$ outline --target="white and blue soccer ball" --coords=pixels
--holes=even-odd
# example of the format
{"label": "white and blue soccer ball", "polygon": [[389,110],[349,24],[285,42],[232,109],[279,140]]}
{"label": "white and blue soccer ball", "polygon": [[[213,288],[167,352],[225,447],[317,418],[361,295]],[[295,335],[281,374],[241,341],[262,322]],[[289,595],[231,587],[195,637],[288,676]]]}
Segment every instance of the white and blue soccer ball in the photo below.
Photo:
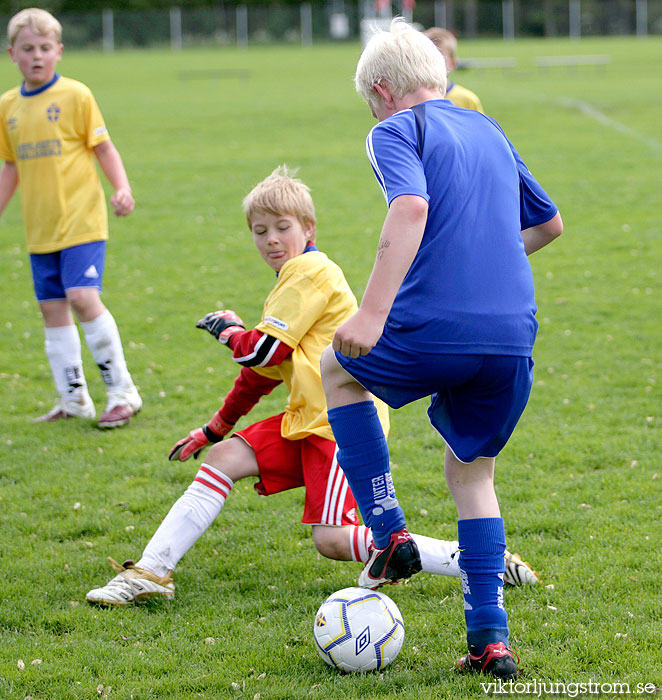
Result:
{"label": "white and blue soccer ball", "polygon": [[316,614],[313,635],[319,654],[327,664],[345,672],[360,672],[383,669],[396,658],[402,647],[405,634],[404,624],[400,611],[392,599],[380,592],[358,587],[350,587],[335,592],[322,603]]}

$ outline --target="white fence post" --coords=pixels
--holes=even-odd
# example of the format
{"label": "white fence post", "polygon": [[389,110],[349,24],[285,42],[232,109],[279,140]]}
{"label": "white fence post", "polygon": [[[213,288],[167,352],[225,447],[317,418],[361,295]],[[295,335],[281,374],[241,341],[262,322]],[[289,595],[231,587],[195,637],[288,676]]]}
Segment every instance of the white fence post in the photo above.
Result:
{"label": "white fence post", "polygon": [[238,46],[245,47],[248,45],[248,18],[247,7],[244,5],[239,5],[236,9],[236,33]]}
{"label": "white fence post", "polygon": [[332,39],[348,39],[350,32],[349,19],[346,10],[344,0],[330,0],[329,9],[330,9],[329,20],[329,34]]}
{"label": "white fence post", "polygon": [[104,52],[114,52],[114,32],[113,9],[104,9],[102,12],[102,44]]}
{"label": "white fence post", "polygon": [[182,49],[182,34],[181,11],[180,7],[170,7],[170,25],[171,45],[171,49],[179,51]]}
{"label": "white fence post", "polygon": [[648,36],[648,13],[647,0],[636,0],[636,32],[637,36]]}
{"label": "white fence post", "polygon": [[569,34],[570,38],[577,39],[581,38],[581,0],[569,0]]}
{"label": "white fence post", "polygon": [[311,46],[313,42],[312,37],[312,8],[310,3],[302,3],[300,7],[301,40],[302,46]]}
{"label": "white fence post", "polygon": [[466,0],[464,8],[465,22],[465,29],[466,33],[469,38],[476,38],[478,27],[478,0]]}
{"label": "white fence post", "polygon": [[504,40],[511,40],[515,38],[515,21],[514,0],[502,0],[503,30],[503,36]]}
{"label": "white fence post", "polygon": [[437,27],[446,28],[447,26],[447,9],[446,0],[435,0],[434,9],[434,22]]}

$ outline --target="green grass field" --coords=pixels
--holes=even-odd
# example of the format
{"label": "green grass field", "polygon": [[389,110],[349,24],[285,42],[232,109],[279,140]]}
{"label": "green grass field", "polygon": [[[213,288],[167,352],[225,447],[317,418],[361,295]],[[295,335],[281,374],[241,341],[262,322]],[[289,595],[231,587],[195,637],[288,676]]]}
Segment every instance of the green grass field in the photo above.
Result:
{"label": "green grass field", "polygon": [[[108,611],[87,606],[84,594],[113,575],[105,558],[136,558],[170,506],[189,484],[197,466],[166,461],[171,444],[207,419],[219,406],[237,371],[225,351],[193,327],[199,316],[217,307],[233,308],[254,324],[275,278],[255,253],[240,210],[242,196],[281,162],[296,166],[313,191],[318,213],[318,244],[343,267],[359,298],[371,268],[385,206],[364,153],[364,137],[374,122],[351,84],[359,46],[98,54],[66,53],[60,71],[92,87],[132,180],[138,208],[128,220],[112,220],[103,298],[120,325],[129,366],[145,400],[144,411],[125,429],[102,433],[89,421],[33,426],[31,419],[49,408],[54,397],[16,197],[0,222],[0,398],[0,699],[211,698],[358,700],[484,697],[480,678],[459,676],[452,667],[463,649],[464,625],[459,581],[423,575],[388,591],[404,614],[407,636],[400,657],[381,674],[343,676],[325,666],[311,643],[314,612],[327,594],[354,583],[358,565],[319,559],[301,518],[302,494],[296,491],[267,499],[256,497],[249,482],[239,482],[221,515],[176,571],[177,596],[172,602]],[[662,170],[661,93],[662,39],[464,43],[463,56],[517,56],[517,70],[475,69],[456,73],[455,80],[476,91],[562,210],[566,231],[560,240],[532,257],[540,320],[534,391],[522,421],[497,463],[497,485],[511,549],[521,552],[541,572],[541,586],[506,591],[513,645],[522,658],[523,682],[597,683],[601,690],[579,693],[593,698],[614,695],[618,683],[662,692],[661,509],[662,335],[661,325],[662,229],[659,217]],[[423,402],[393,413],[390,443],[397,489],[413,532],[454,539],[456,512],[441,479],[441,441],[428,425]],[[608,54],[612,61],[604,67],[536,69],[536,55]],[[104,387],[84,346],[87,379],[98,409],[104,408]],[[285,395],[280,390],[263,400],[250,417],[259,420],[281,409]],[[19,82],[16,68],[7,59],[0,67],[3,90]]]}

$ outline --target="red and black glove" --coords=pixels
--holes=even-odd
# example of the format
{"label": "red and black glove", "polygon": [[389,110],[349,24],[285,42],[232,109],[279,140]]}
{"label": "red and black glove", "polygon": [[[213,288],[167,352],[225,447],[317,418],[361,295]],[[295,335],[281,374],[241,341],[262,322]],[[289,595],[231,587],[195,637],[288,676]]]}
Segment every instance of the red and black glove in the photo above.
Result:
{"label": "red and black glove", "polygon": [[208,313],[196,323],[196,327],[206,330],[223,344],[227,344],[230,338],[234,333],[245,330],[245,325],[242,319],[232,310],[221,310]]}
{"label": "red and black glove", "polygon": [[201,428],[196,429],[190,432],[188,436],[178,441],[170,451],[168,459],[171,461],[185,461],[192,456],[196,459],[204,448],[211,443],[216,443],[221,441],[235,426],[227,422],[219,415],[220,411],[214,415],[210,421]]}

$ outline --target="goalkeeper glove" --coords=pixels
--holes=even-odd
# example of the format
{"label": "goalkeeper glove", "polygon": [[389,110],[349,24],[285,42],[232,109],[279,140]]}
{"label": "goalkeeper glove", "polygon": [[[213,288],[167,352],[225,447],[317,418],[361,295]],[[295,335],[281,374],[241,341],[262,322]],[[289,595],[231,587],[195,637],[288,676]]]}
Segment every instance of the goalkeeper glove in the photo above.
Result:
{"label": "goalkeeper glove", "polygon": [[197,328],[205,329],[219,341],[223,344],[227,344],[231,336],[238,331],[245,330],[245,325],[241,318],[233,311],[229,310],[221,310],[208,313],[195,324]]}
{"label": "goalkeeper glove", "polygon": [[233,429],[234,425],[227,422],[217,412],[211,420],[201,428],[196,429],[190,432],[188,436],[178,441],[170,451],[168,459],[171,461],[185,461],[192,456],[197,459],[202,450],[209,444],[219,442]]}

